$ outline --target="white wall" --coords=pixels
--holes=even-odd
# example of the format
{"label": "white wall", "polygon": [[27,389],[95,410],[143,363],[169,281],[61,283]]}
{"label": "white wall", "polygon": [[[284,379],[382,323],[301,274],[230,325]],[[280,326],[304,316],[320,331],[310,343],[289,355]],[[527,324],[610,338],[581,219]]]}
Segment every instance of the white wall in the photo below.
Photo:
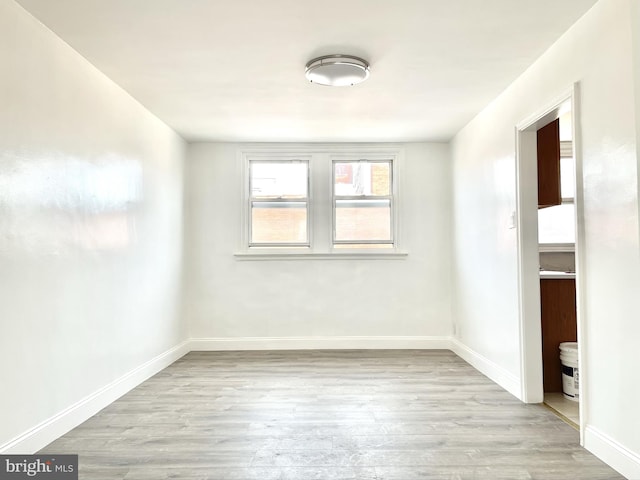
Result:
{"label": "white wall", "polygon": [[[636,142],[637,156],[639,160],[638,175],[638,183],[640,186],[640,0],[633,0],[631,3],[632,39],[633,61],[634,68],[633,72],[635,83],[635,99],[636,121]],[[638,207],[640,211],[640,194],[638,200],[639,202]]]}
{"label": "white wall", "polygon": [[198,339],[252,339],[304,338],[343,339],[342,347],[361,337],[359,346],[376,345],[374,339],[426,342],[446,338],[454,331],[463,346],[518,379],[519,373],[516,230],[508,228],[515,201],[514,126],[576,81],[581,82],[585,257],[587,366],[583,374],[587,426],[586,445],[633,479],[639,471],[640,440],[634,427],[640,423],[640,386],[636,377],[640,277],[638,203],[638,163],[640,59],[631,39],[640,37],[638,0],[603,0],[453,140],[453,175],[448,146],[439,144],[406,144],[401,188],[403,237],[409,256],[403,260],[354,260],[239,261],[233,257],[241,230],[241,177],[236,144],[197,144],[189,147],[185,179],[188,214],[185,231],[185,323],[181,321],[183,140],[13,2],[0,0],[0,305],[0,452],[45,422],[175,347],[188,336]]}
{"label": "white wall", "polygon": [[0,450],[37,448],[44,440],[29,441],[35,427],[185,340],[187,331],[180,321],[182,226],[182,167],[186,144],[178,136],[11,0],[0,0],[0,248]]}
{"label": "white wall", "polygon": [[[451,334],[449,282],[450,231],[449,227],[450,167],[448,146],[443,144],[404,144],[405,157],[400,173],[402,238],[409,257],[401,260],[317,260],[239,261],[232,255],[237,251],[241,233],[242,175],[238,153],[244,144],[190,144],[186,172],[186,272],[185,303],[191,338],[239,339],[294,338],[310,339],[304,346],[336,346],[332,339],[351,337],[422,337],[447,337]],[[379,345],[346,341],[339,346],[348,347]],[[324,337],[325,343],[313,342],[319,337]],[[403,346],[392,341],[388,345]],[[257,342],[256,347],[268,344]]]}
{"label": "white wall", "polygon": [[515,208],[515,125],[547,105],[575,82],[580,82],[581,99],[582,155],[584,223],[584,280],[586,286],[584,319],[586,360],[581,376],[584,388],[585,445],[631,478],[640,478],[640,437],[636,431],[640,421],[640,384],[637,380],[640,298],[640,275],[638,207],[637,109],[634,97],[631,14],[630,7],[637,8],[637,0],[601,0],[530,68],[456,136],[452,143],[454,198],[453,202],[454,316],[459,340],[470,349],[519,378],[520,372],[519,332],[518,327],[516,230],[508,229],[508,217]]}

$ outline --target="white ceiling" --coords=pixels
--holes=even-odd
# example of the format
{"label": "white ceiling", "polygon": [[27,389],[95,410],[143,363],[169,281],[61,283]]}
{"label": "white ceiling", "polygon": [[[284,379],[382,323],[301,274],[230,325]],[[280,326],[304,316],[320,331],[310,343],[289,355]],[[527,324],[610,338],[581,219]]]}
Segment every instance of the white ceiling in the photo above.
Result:
{"label": "white ceiling", "polygon": [[[25,8],[187,140],[242,141],[447,141],[505,88],[597,1],[594,0],[137,0],[17,0]],[[307,83],[303,73],[306,62],[317,55],[345,53],[367,58],[371,65],[371,78],[358,86],[331,88]]]}

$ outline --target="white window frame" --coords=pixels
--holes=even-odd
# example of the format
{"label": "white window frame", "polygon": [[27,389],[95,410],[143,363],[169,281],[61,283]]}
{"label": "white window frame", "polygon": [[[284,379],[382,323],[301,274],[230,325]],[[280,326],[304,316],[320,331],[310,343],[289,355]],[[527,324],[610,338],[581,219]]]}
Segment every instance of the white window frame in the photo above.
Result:
{"label": "white window frame", "polygon": [[[334,249],[340,248],[341,249],[348,248],[349,245],[385,245],[384,249],[395,246],[395,217],[396,217],[394,180],[396,176],[394,170],[394,159],[387,156],[370,156],[364,157],[361,155],[356,158],[337,157],[333,156],[331,165],[332,189],[332,245]],[[390,240],[336,240],[336,210],[338,201],[347,201],[350,200],[388,200],[390,204]],[[338,163],[380,163],[389,164],[390,176],[389,194],[385,196],[364,195],[354,196],[337,195],[335,191],[335,165]]]}
{"label": "white window frame", "polygon": [[[249,248],[277,248],[281,247],[292,248],[308,248],[311,243],[311,236],[310,189],[310,164],[309,159],[290,158],[282,159],[271,158],[267,159],[250,158],[248,161],[249,185],[248,207],[248,217],[249,239],[248,244]],[[254,203],[306,203],[306,242],[253,242],[253,232],[253,208]],[[266,200],[254,197],[252,193],[253,189],[251,183],[252,178],[251,171],[252,164],[271,164],[284,164],[288,163],[293,164],[305,163],[307,166],[306,191],[307,190],[306,198],[293,200],[277,199]]]}
{"label": "white window frame", "polygon": [[[238,247],[233,256],[238,260],[320,260],[324,259],[335,260],[365,259],[378,260],[393,260],[406,258],[408,253],[402,250],[400,244],[400,213],[399,173],[404,155],[401,146],[390,144],[255,144],[250,147],[238,150],[239,175],[243,184],[240,215],[241,225]],[[392,246],[377,248],[335,248],[333,228],[334,223],[333,190],[333,161],[352,161],[361,159],[391,161],[392,214]],[[250,229],[251,215],[250,162],[282,162],[289,160],[308,161],[308,194],[307,199],[308,245],[269,244],[251,245],[251,233]]]}
{"label": "white window frame", "polygon": [[[241,152],[242,161],[240,163],[242,170],[243,187],[242,194],[242,210],[241,214],[242,230],[240,240],[240,253],[256,252],[261,253],[280,253],[308,251],[312,243],[313,235],[312,213],[313,209],[312,192],[312,168],[311,155],[305,152],[295,152],[265,149],[257,151]],[[270,163],[303,162],[307,163],[307,243],[253,243],[251,229],[252,217],[251,212],[253,198],[251,192],[251,162],[262,163]]]}

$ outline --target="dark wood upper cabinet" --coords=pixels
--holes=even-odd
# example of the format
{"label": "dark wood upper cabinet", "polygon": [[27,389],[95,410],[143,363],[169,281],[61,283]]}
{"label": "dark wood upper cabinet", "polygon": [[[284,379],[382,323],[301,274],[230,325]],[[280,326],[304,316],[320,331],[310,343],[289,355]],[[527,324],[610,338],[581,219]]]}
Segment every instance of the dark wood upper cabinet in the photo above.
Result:
{"label": "dark wood upper cabinet", "polygon": [[543,208],[561,204],[560,175],[560,152],[559,119],[556,120],[538,130],[537,133],[537,155],[538,187],[538,208]]}

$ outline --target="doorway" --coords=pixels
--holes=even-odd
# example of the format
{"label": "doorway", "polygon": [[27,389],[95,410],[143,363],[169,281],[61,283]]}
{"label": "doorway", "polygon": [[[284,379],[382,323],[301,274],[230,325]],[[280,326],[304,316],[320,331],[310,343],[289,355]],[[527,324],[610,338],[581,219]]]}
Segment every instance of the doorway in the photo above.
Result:
{"label": "doorway", "polygon": [[[561,371],[559,362],[550,369],[549,352],[555,349],[555,356],[559,357],[557,345],[549,348],[549,343],[558,343],[558,339],[550,339],[549,327],[543,334],[541,301],[558,288],[564,279],[575,278],[574,291],[575,335],[578,345],[578,364],[584,370],[581,335],[581,322],[580,311],[582,286],[580,274],[582,262],[580,244],[582,223],[580,219],[582,191],[580,182],[581,172],[577,95],[578,85],[574,86],[547,106],[517,125],[516,129],[517,149],[517,199],[516,214],[518,229],[518,286],[519,290],[522,399],[528,403],[541,403],[545,401],[545,386],[549,389],[550,370]],[[571,198],[567,195],[554,205],[555,211],[548,210],[543,215],[539,215],[538,186],[538,131],[562,118],[569,119],[570,143],[564,142],[564,156],[570,155],[574,161],[573,171],[563,171],[575,187]],[[559,221],[567,225],[566,213],[570,210],[572,214],[569,227],[574,237],[567,241],[558,241],[545,223],[549,216],[565,214],[564,220]],[[569,419],[578,424],[582,435],[582,423],[578,413],[584,409],[583,398],[584,382],[580,381],[576,394],[578,399],[576,413]],[[557,283],[546,282],[541,289],[541,265],[545,270],[548,280],[562,280]],[[553,396],[557,400],[562,400],[562,392]],[[573,262],[565,262],[569,257],[573,257]],[[564,341],[572,341],[568,335]],[[562,261],[558,260],[569,252]],[[554,254],[548,257],[547,252]],[[543,359],[543,344],[545,352]]]}

